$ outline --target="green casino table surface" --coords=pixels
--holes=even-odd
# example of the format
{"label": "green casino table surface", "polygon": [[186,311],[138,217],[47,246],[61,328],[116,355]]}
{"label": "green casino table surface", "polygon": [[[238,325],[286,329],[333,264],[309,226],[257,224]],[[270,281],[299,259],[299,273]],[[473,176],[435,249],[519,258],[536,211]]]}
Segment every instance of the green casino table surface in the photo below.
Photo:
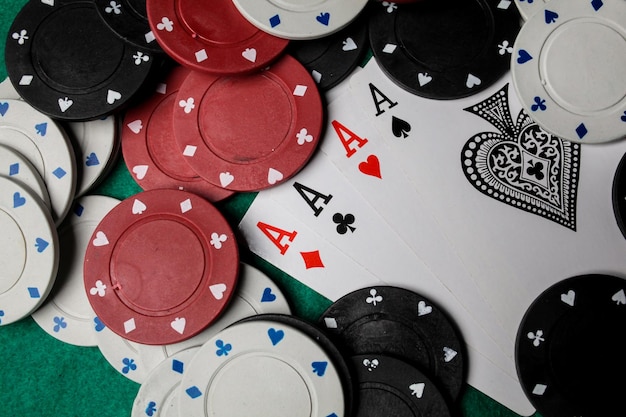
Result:
{"label": "green casino table surface", "polygon": [[[0,327],[0,417],[68,417],[72,416],[129,417],[139,385],[121,375],[109,365],[96,347],[77,347],[58,341],[39,328],[29,317],[11,325]],[[330,301],[246,250],[241,244],[241,259],[255,266],[270,276],[281,288],[288,298],[294,315],[314,322],[329,305]],[[513,417],[517,415],[470,386],[466,387],[455,415],[471,417]],[[119,199],[125,199],[141,191],[130,175],[120,154],[114,169],[100,185],[89,193],[110,196]],[[6,77],[4,57],[5,40],[12,20],[27,0],[3,0],[0,9],[0,80]],[[239,221],[255,197],[255,193],[243,193],[217,204],[235,231]]]}

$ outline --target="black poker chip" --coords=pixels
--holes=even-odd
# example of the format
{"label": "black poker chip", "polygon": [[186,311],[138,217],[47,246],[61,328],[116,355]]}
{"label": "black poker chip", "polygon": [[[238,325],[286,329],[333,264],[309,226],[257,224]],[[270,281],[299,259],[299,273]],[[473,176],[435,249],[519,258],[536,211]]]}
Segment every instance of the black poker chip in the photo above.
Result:
{"label": "black poker chip", "polygon": [[598,416],[618,416],[624,413],[624,394],[626,390],[626,362],[623,358],[626,347],[626,280],[611,275],[591,274],[566,279],[545,290],[531,305],[523,317],[516,339],[516,365],[520,381],[527,397],[540,414],[546,417]]}
{"label": "black poker chip", "polygon": [[487,88],[495,82],[509,69],[513,45],[520,28],[520,16],[514,2],[509,0],[424,0],[408,4],[397,4],[390,2],[383,2],[376,5],[369,22],[369,37],[374,56],[382,69],[391,80],[411,93],[428,98],[439,99],[453,99],[469,96]]}
{"label": "black poker chip", "polygon": [[124,106],[140,91],[151,74],[156,59],[146,50],[133,47],[115,35],[102,21],[92,0],[56,0],[52,1],[31,1],[25,4],[11,25],[6,42],[5,59],[9,78],[21,97],[36,109],[56,119],[68,121],[81,121],[101,118],[115,112]]}
{"label": "black poker chip", "polygon": [[291,41],[288,47],[288,52],[308,70],[316,81],[319,89],[323,91],[327,91],[347,78],[362,61],[369,46],[367,32],[367,19],[361,17],[342,30],[332,35],[311,40]]}
{"label": "black poker chip", "polygon": [[613,183],[612,199],[614,212],[618,226],[626,239],[626,154],[624,154],[616,170]]}
{"label": "black poker chip", "polygon": [[358,400],[354,417],[375,417],[386,416],[419,417],[448,417],[452,415],[449,406],[435,384],[418,369],[408,363],[396,358],[378,354],[370,354],[368,355],[356,355],[351,358],[358,385]]}
{"label": "black poker chip", "polygon": [[238,321],[242,322],[260,320],[279,322],[297,329],[312,338],[322,348],[332,361],[342,381],[345,406],[345,416],[353,416],[353,411],[356,404],[356,388],[357,384],[347,357],[343,355],[332,340],[328,336],[325,332],[316,326],[302,319],[292,315],[271,313],[268,313],[251,316]]}
{"label": "black poker chip", "polygon": [[410,290],[389,286],[382,286],[373,288],[363,288],[348,294],[334,302],[320,317],[319,324],[346,355],[373,354],[381,354],[395,357],[408,362],[422,371],[436,384],[449,403],[455,402],[459,396],[465,379],[465,351],[461,336],[456,326],[443,311],[428,299]]}
{"label": "black poker chip", "polygon": [[164,53],[163,49],[159,45],[149,25],[146,9],[146,0],[93,0],[101,17],[111,30],[121,38],[137,47],[143,48],[154,54]]}

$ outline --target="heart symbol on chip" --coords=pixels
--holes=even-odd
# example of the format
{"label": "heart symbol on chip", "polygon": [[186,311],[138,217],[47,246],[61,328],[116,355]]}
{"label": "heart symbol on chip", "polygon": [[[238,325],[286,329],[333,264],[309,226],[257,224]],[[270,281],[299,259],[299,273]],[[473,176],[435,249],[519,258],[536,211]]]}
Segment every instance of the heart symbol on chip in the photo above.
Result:
{"label": "heart symbol on chip", "polygon": [[106,327],[99,317],[94,317],[93,322],[94,320],[94,328],[96,332],[100,332]]}
{"label": "heart symbol on chip", "polygon": [[142,121],[138,119],[127,124],[127,126],[133,133],[138,134],[140,133],[143,128],[143,126]]}
{"label": "heart symbol on chip", "polygon": [[137,165],[132,168],[132,171],[135,175],[138,180],[143,180],[145,177],[147,173],[149,167],[146,165]]}
{"label": "heart symbol on chip", "polygon": [[481,80],[477,77],[470,73],[467,78],[466,83],[466,87],[468,88],[472,88],[481,84]]}
{"label": "heart symbol on chip", "polygon": [[419,301],[418,304],[418,316],[428,315],[428,314],[432,313],[432,306],[427,305],[424,301]]}
{"label": "heart symbol on chip", "polygon": [[243,58],[244,58],[251,62],[256,62],[257,54],[257,53],[256,49],[252,48],[246,48],[242,53]]}
{"label": "heart symbol on chip", "polygon": [[269,184],[273,185],[282,180],[283,178],[283,174],[279,171],[273,168],[269,168],[268,172],[268,176],[267,180]]}
{"label": "heart symbol on chip", "polygon": [[409,386],[410,391],[411,389],[411,394],[417,397],[418,398],[422,398],[424,391],[425,387],[425,383],[416,383]]}
{"label": "heart symbol on chip", "polygon": [[60,109],[63,113],[67,111],[73,104],[73,100],[71,100],[67,97],[63,98],[59,98],[58,100],[58,104]]}
{"label": "heart symbol on chip", "polygon": [[357,45],[351,37],[347,37],[343,42],[342,50],[347,52],[348,51],[356,50],[358,46]]}
{"label": "heart symbol on chip", "polygon": [[135,214],[143,214],[143,213],[147,208],[147,207],[144,203],[137,199],[135,199],[133,203],[132,209],[132,213]]}
{"label": "heart symbol on chip", "polygon": [[53,6],[55,5],[55,1],[53,0],[41,0],[41,3],[46,5]]}
{"label": "heart symbol on chip", "polygon": [[184,332],[186,324],[186,319],[184,318],[180,318],[176,317],[170,324],[171,327],[177,332],[182,335]]}
{"label": "heart symbol on chip", "polygon": [[518,54],[517,63],[522,64],[523,64],[525,63],[534,58],[525,50],[521,48],[518,52]]}
{"label": "heart symbol on chip", "polygon": [[376,155],[369,155],[365,161],[359,163],[358,168],[363,174],[376,177],[382,179],[380,168],[380,164],[379,160]]}
{"label": "heart symbol on chip", "polygon": [[555,22],[559,16],[556,12],[549,10],[546,9],[545,12],[545,20],[546,24],[550,24]]}
{"label": "heart symbol on chip", "polygon": [[626,122],[626,111],[624,111],[624,112],[621,116],[621,121]]}
{"label": "heart symbol on chip", "polygon": [[271,288],[270,289],[269,287],[264,289],[261,299],[261,302],[271,302],[275,301],[277,297],[275,296],[277,295],[273,294]]}
{"label": "heart symbol on chip", "polygon": [[0,114],[1,116],[5,116],[9,108],[9,103],[5,102],[1,102],[3,103],[0,103]]}
{"label": "heart symbol on chip", "polygon": [[92,242],[94,246],[98,247],[108,245],[109,243],[108,239],[104,232],[100,231],[98,231],[95,238],[94,238]]}
{"label": "heart symbol on chip", "polygon": [[38,135],[44,137],[45,135],[46,137],[48,124],[46,123],[42,123],[35,125],[35,130]]}
{"label": "heart symbol on chip", "polygon": [[269,328],[271,329],[268,329],[268,335],[273,345],[276,346],[284,337],[284,331],[280,330],[277,330],[273,328]]}
{"label": "heart symbol on chip", "polygon": [[219,284],[215,284],[210,286],[209,288],[211,292],[215,299],[220,300],[224,297],[224,293],[227,289],[226,285],[222,283]]}
{"label": "heart symbol on chip", "polygon": [[427,73],[418,73],[418,82],[420,86],[423,86],[427,84],[432,81],[432,76],[431,76]]}
{"label": "heart symbol on chip", "polygon": [[20,193],[19,192],[15,192],[13,195],[13,207],[16,208],[23,206],[25,203],[26,205],[26,198],[22,197]]}
{"label": "heart symbol on chip", "polygon": [[317,17],[316,15],[316,20],[320,23],[328,27],[330,18],[330,13],[326,12],[327,13],[320,13]]}
{"label": "heart symbol on chip", "polygon": [[100,164],[100,162],[97,156],[94,152],[93,152],[89,154],[86,159],[86,163],[85,163],[87,167],[96,166]]}
{"label": "heart symbol on chip", "polygon": [[107,97],[107,103],[111,105],[115,103],[118,100],[122,98],[121,92],[120,94],[119,92],[112,90],[108,90]]}
{"label": "heart symbol on chip", "polygon": [[617,305],[625,305],[626,303],[626,294],[624,290],[623,289],[619,291],[612,296],[612,301],[616,302]]}
{"label": "heart symbol on chip", "polygon": [[574,306],[575,298],[575,293],[573,290],[569,290],[567,293],[563,294],[561,294],[560,299],[561,297],[561,301],[571,306]]}
{"label": "heart symbol on chip", "polygon": [[234,181],[234,176],[228,172],[223,172],[225,173],[220,173],[219,178],[221,186],[225,188],[226,187]]}

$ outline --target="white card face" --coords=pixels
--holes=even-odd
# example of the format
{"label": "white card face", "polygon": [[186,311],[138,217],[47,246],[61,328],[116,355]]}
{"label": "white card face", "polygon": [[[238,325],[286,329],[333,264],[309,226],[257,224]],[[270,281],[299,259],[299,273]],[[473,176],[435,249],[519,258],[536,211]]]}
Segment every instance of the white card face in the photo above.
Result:
{"label": "white card face", "polygon": [[[467,344],[472,346],[513,379],[517,379],[514,363],[481,327],[471,314],[412,251],[350,184],[330,160],[321,151],[293,178],[275,187],[259,192],[253,204],[266,204],[267,198],[291,212],[293,216],[318,235],[386,284],[401,286],[418,292],[437,303],[455,319],[462,331]],[[513,396],[525,397],[520,387]],[[337,299],[343,293],[332,296]]]}
{"label": "white card face", "polygon": [[365,286],[381,285],[381,281],[351,259],[314,233],[281,205],[270,199],[262,199],[256,198],[239,224],[239,228],[251,251],[332,301],[336,300],[341,296]]}
{"label": "white card face", "polygon": [[621,276],[626,268],[626,242],[616,224],[612,209],[611,190],[615,169],[626,148],[626,141],[603,145],[577,145],[546,134],[525,114],[520,115],[520,105],[511,84],[504,90],[510,78],[505,76],[498,84],[479,94],[459,100],[447,101],[427,100],[403,91],[387,79],[372,59],[365,69],[351,79],[352,92],[368,114],[376,110],[369,89],[370,83],[411,110],[411,126],[419,126],[419,136],[413,141],[387,141],[396,161],[411,179],[423,202],[430,210],[472,275],[483,296],[495,311],[506,331],[514,338],[523,315],[533,300],[549,286],[568,277],[589,273],[608,273]]}
{"label": "white card face", "polygon": [[[483,297],[470,274],[465,268],[453,247],[440,230],[437,221],[424,204],[409,179],[398,165],[378,130],[374,129],[367,118],[363,116],[354,97],[347,91],[328,106],[329,126],[321,143],[321,149],[365,200],[372,205],[385,221],[424,263],[466,309],[511,359],[514,351],[513,340],[501,326],[495,314]],[[406,276],[407,281],[404,285],[410,284],[411,276]]]}

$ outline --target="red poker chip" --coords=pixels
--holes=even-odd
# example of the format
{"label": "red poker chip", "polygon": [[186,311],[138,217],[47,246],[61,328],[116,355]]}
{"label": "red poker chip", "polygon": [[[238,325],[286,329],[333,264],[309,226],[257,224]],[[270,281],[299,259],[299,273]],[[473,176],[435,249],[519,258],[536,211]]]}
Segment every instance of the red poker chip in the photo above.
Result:
{"label": "red poker chip", "polygon": [[152,96],[138,106],[128,110],[124,118],[122,133],[122,150],[124,159],[129,171],[137,183],[143,190],[162,189],[172,189],[189,191],[200,195],[213,202],[220,201],[234,195],[233,191],[222,188],[210,183],[198,176],[194,170],[189,166],[179,151],[177,143],[174,138],[172,114],[175,106],[176,94],[185,79],[192,70],[178,66],[169,72],[164,81],[158,84],[156,90]]}
{"label": "red poker chip", "polygon": [[188,163],[199,175],[215,185],[235,191],[259,191],[280,183],[297,173],[310,159],[318,144],[323,126],[324,116],[320,94],[314,81],[306,69],[291,56],[286,55],[265,71],[242,77],[224,77],[203,73],[193,72],[186,78],[177,95],[177,105],[174,110],[174,132],[180,150]]}
{"label": "red poker chip", "polygon": [[231,0],[146,0],[146,6],[149,24],[158,42],[165,52],[182,65],[198,71],[219,74],[239,74],[253,71],[264,67],[283,53],[288,44],[288,40],[282,39],[261,31],[246,20],[238,11]]}
{"label": "red poker chip", "polygon": [[227,306],[236,285],[239,265],[238,247],[232,230],[222,214],[210,203],[201,197],[189,192],[172,190],[153,190],[140,193],[123,201],[104,217],[95,230],[86,251],[84,265],[84,282],[90,304],[101,321],[115,333],[131,341],[153,345],[162,345],[180,342],[200,332],[216,319]]}

